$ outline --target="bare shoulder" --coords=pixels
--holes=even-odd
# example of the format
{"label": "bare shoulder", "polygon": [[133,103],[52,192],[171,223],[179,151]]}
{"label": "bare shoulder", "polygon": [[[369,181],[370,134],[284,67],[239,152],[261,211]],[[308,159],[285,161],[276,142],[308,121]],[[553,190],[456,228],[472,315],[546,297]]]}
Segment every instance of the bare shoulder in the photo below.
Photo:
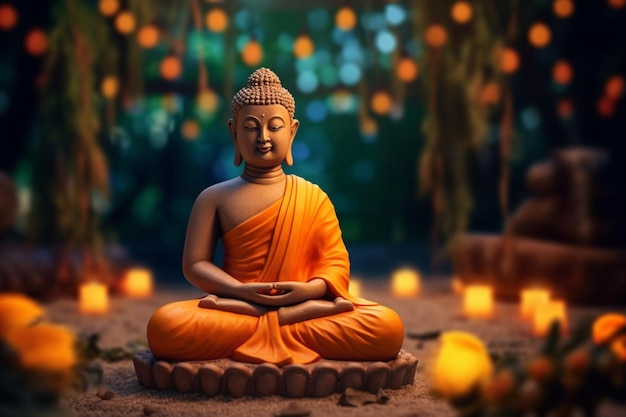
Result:
{"label": "bare shoulder", "polygon": [[231,195],[242,185],[242,181],[240,177],[237,177],[229,180],[214,184],[204,189],[198,196],[195,203],[204,206],[212,206],[216,207],[228,200]]}

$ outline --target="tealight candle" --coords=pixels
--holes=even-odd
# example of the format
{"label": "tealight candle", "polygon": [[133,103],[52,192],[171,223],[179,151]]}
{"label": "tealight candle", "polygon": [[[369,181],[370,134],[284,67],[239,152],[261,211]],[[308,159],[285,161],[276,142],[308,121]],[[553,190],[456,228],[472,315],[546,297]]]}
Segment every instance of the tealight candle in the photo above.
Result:
{"label": "tealight candle", "polygon": [[395,296],[404,298],[413,297],[419,293],[420,287],[420,278],[418,272],[409,268],[402,268],[394,271],[392,275],[392,292]]}
{"label": "tealight candle", "polygon": [[82,313],[87,314],[105,314],[108,310],[108,289],[106,285],[96,282],[89,282],[81,285],[79,289],[79,308]]}
{"label": "tealight candle", "polygon": [[153,281],[151,271],[144,268],[134,268],[127,272],[122,283],[122,292],[128,296],[136,298],[146,298],[153,294]]}
{"label": "tealight candle", "polygon": [[533,318],[533,334],[536,336],[545,336],[549,331],[554,321],[559,321],[560,323],[561,333],[565,333],[567,324],[566,315],[566,309],[565,302],[560,300],[553,300],[541,304],[536,307]]}
{"label": "tealight candle", "polygon": [[356,297],[360,297],[361,295],[361,284],[360,280],[351,278],[349,284],[349,293],[354,296]]}
{"label": "tealight candle", "polygon": [[526,319],[532,320],[534,316],[534,312],[538,306],[549,301],[550,299],[550,291],[543,289],[523,289],[521,295],[521,302],[520,306],[521,312],[521,316]]}
{"label": "tealight candle", "polygon": [[491,287],[486,285],[470,285],[465,287],[464,292],[464,312],[467,317],[490,317],[493,313],[493,292]]}

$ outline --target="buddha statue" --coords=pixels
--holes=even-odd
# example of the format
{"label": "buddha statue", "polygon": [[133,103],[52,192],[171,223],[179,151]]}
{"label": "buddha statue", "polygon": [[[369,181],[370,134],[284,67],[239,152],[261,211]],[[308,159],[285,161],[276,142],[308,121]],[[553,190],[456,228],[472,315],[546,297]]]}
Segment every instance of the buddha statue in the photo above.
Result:
{"label": "buddha statue", "polygon": [[[147,327],[149,347],[156,358],[167,360],[205,360],[229,358],[241,362],[282,365],[311,363],[320,359],[362,361],[382,361],[394,359],[401,349],[404,335],[403,325],[396,312],[377,303],[353,296],[348,291],[350,270],[349,259],[334,208],[327,194],[318,186],[302,178],[283,171],[282,164],[293,165],[292,144],[300,123],[295,117],[295,101],[275,73],[266,68],[260,68],[249,76],[246,86],[237,92],[232,101],[232,118],[227,122],[235,150],[235,165],[244,164],[241,176],[208,187],[199,194],[191,210],[183,253],[183,274],[189,282],[207,294],[204,298],[174,302],[160,307],[152,316]],[[214,263],[216,246],[220,238],[223,246],[223,260],[221,268]]]}

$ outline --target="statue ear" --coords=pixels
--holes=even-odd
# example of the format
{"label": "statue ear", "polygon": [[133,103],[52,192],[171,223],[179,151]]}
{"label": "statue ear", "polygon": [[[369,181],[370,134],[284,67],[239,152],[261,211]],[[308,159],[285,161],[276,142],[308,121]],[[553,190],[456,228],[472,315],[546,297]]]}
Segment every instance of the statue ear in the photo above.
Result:
{"label": "statue ear", "polygon": [[238,149],[237,144],[236,129],[236,125],[233,119],[232,118],[228,120],[228,125],[231,136],[233,141],[235,154],[234,155],[234,165],[236,166],[240,166],[242,162],[242,158],[241,154]]}
{"label": "statue ear", "polygon": [[242,162],[242,158],[241,154],[237,149],[235,145],[234,165],[236,166],[240,166]]}
{"label": "statue ear", "polygon": [[290,146],[287,153],[285,157],[285,161],[286,165],[291,166],[294,164],[292,151],[292,147],[290,144]]}
{"label": "statue ear", "polygon": [[295,138],[299,126],[299,122],[296,118],[291,121],[291,142],[287,153],[285,158],[285,162],[288,166],[292,166],[294,162],[293,159],[292,147],[294,138]]}

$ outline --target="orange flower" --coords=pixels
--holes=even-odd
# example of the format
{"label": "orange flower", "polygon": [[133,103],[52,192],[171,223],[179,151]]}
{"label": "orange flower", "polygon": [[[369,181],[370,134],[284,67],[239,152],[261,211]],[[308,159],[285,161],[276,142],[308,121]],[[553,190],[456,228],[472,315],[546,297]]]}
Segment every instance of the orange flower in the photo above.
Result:
{"label": "orange flower", "polygon": [[43,308],[33,300],[22,294],[16,293],[5,293],[0,295],[0,338],[3,338],[14,329],[26,327],[42,317],[45,314]]}
{"label": "orange flower", "polygon": [[77,361],[75,349],[75,336],[73,332],[66,327],[53,324],[43,323],[33,326],[15,329],[7,335],[6,340],[10,346],[14,348],[18,355],[21,366],[28,370],[48,372],[61,372],[68,371]]}
{"label": "orange flower", "polygon": [[604,343],[611,338],[614,333],[620,328],[626,325],[626,316],[619,313],[606,313],[596,319],[593,324],[592,329],[592,336],[594,343],[599,344]]}
{"label": "orange flower", "polygon": [[610,349],[615,356],[621,361],[626,361],[626,334],[622,334],[613,340],[611,340],[617,331],[626,327],[626,316],[619,313],[606,313],[595,320],[592,327],[592,337],[595,344],[603,344],[610,341]]}

